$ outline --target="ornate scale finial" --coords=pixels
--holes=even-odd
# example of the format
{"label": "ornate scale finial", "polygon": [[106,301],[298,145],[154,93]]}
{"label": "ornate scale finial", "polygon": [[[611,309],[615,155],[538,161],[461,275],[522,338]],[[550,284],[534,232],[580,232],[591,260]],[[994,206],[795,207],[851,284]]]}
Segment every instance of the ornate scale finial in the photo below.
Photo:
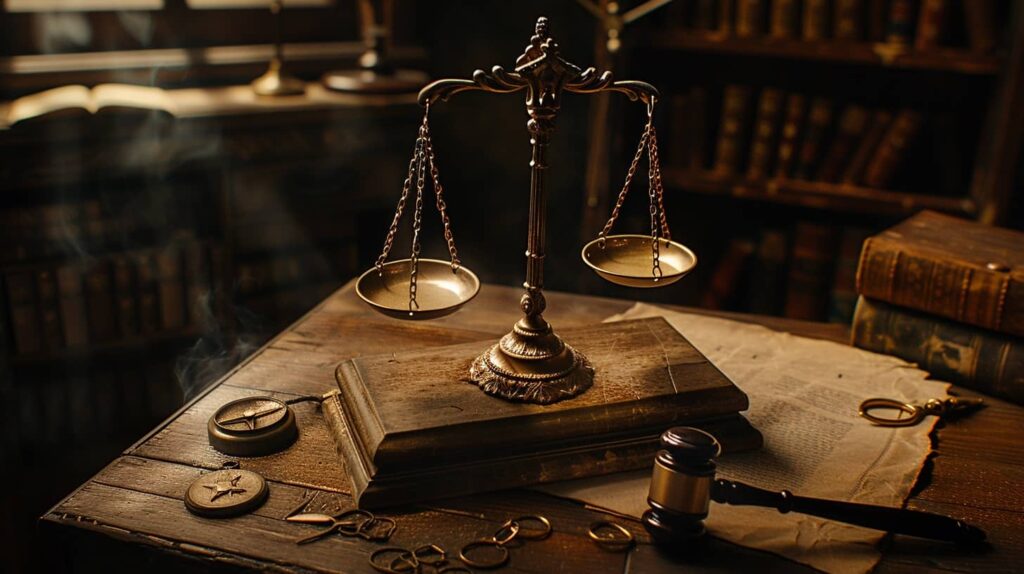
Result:
{"label": "ornate scale finial", "polygon": [[541,39],[545,39],[549,37],[548,24],[548,19],[543,16],[538,18],[535,28],[535,35]]}

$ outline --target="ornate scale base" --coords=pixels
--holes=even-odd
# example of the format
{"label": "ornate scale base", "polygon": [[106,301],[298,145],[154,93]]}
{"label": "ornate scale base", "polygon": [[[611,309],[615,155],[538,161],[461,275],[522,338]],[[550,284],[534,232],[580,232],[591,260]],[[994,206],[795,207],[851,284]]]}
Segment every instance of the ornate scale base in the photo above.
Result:
{"label": "ornate scale base", "polygon": [[485,353],[474,360],[470,368],[470,379],[488,394],[509,400],[543,404],[548,404],[577,396],[591,387],[594,376],[594,368],[585,356],[563,342],[545,322],[540,328],[530,328],[524,319],[515,325],[512,332],[506,335]]}

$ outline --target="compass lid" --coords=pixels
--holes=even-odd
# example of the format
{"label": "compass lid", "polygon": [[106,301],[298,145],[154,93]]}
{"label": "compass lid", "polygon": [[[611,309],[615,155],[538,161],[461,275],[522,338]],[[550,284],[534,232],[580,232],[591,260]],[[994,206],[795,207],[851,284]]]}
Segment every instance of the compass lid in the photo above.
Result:
{"label": "compass lid", "polygon": [[281,451],[291,445],[299,437],[294,413],[288,404],[278,399],[267,396],[255,396],[234,400],[220,407],[208,421],[208,435],[211,446],[220,452],[233,456],[261,456]]}
{"label": "compass lid", "polygon": [[205,474],[193,481],[186,492],[184,502],[189,511],[200,516],[211,518],[221,518],[237,516],[251,511],[263,504],[269,493],[269,488],[264,478],[255,472],[233,468],[229,468]]}

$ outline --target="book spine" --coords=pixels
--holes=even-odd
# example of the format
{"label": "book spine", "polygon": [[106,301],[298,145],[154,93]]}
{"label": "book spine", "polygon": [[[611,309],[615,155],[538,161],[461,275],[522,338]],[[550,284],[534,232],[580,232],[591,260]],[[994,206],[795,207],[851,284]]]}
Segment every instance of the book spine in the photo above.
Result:
{"label": "book spine", "polygon": [[909,146],[920,129],[922,122],[922,115],[918,112],[911,110],[904,110],[898,113],[866,168],[864,178],[864,183],[869,186],[879,188],[887,187],[891,182],[896,171],[902,162]]}
{"label": "book spine", "polygon": [[42,269],[36,275],[36,286],[38,301],[43,349],[56,350],[64,347],[64,337],[62,332],[59,305],[57,282],[53,270],[49,269]]}
{"label": "book spine", "polygon": [[90,340],[94,342],[102,342],[109,341],[115,338],[116,334],[115,311],[111,281],[111,269],[108,261],[93,263],[86,271],[85,282],[86,305],[90,335]]}
{"label": "book spine", "polygon": [[964,0],[963,4],[964,8],[965,24],[970,49],[976,53],[990,53],[996,45],[995,22],[995,0]]}
{"label": "book spine", "polygon": [[945,23],[947,8],[947,0],[922,0],[914,43],[914,48],[921,51],[933,48],[939,44]]}
{"label": "book spine", "polygon": [[829,16],[828,12],[829,6],[828,0],[804,0],[803,9],[802,36],[806,40],[821,40],[827,38],[829,33]]}
{"label": "book spine", "polygon": [[139,320],[134,271],[131,261],[126,256],[118,256],[112,259],[114,291],[114,299],[117,312],[118,332],[123,339],[133,339],[139,332]]}
{"label": "book spine", "polygon": [[139,331],[143,334],[152,334],[160,331],[160,315],[156,266],[153,256],[151,252],[141,252],[134,257],[136,277]]}
{"label": "book spine", "polygon": [[775,173],[775,177],[789,177],[796,158],[796,152],[805,112],[805,98],[802,94],[790,93],[787,99],[785,117],[779,143]]}
{"label": "book spine", "polygon": [[885,39],[888,19],[887,4],[887,0],[866,0],[867,4],[865,33],[869,42],[883,42]]}
{"label": "book spine", "polygon": [[730,243],[725,255],[716,267],[702,301],[702,307],[709,309],[722,309],[727,307],[735,298],[738,286],[742,283],[740,279],[755,248],[751,241],[741,238],[734,238]]}
{"label": "book spine", "polygon": [[42,339],[34,292],[34,283],[31,273],[26,271],[11,271],[6,274],[5,278],[8,306],[15,352],[19,354],[28,354],[40,352],[42,348]]}
{"label": "book spine", "polygon": [[709,132],[708,97],[708,90],[703,87],[694,87],[689,94],[689,110],[687,116],[687,123],[690,127],[688,136],[689,156],[687,166],[694,170],[705,170],[707,165]]}
{"label": "book spine", "polygon": [[852,327],[852,344],[863,349],[893,355],[915,363],[936,377],[1024,405],[1024,342],[1018,339],[891,305],[864,297],[858,300]]}
{"label": "book spine", "polygon": [[891,0],[889,8],[889,15],[886,30],[886,41],[890,43],[904,45],[909,45],[911,40],[913,25],[913,4],[912,0]]}
{"label": "book spine", "polygon": [[156,255],[160,317],[160,325],[165,330],[173,330],[183,328],[185,316],[184,309],[184,290],[181,253],[176,247],[170,247],[159,251]]}
{"label": "book spine", "polygon": [[824,225],[802,222],[797,225],[790,264],[790,268],[786,302],[784,310],[785,316],[796,319],[821,320],[824,316],[828,300],[828,287],[831,276],[831,264],[834,257],[835,234],[832,228]]}
{"label": "book spine", "polygon": [[205,245],[197,241],[189,244],[185,251],[185,280],[188,323],[192,325],[202,325],[208,313],[209,307],[210,276],[209,267],[209,261]]}
{"label": "book spine", "polygon": [[844,168],[848,163],[856,145],[860,140],[866,128],[869,114],[863,107],[852,105],[845,108],[839,119],[839,127],[831,145],[823,160],[816,179],[820,181],[831,182],[838,181]]}
{"label": "book spine", "polygon": [[841,182],[846,184],[857,185],[862,182],[868,164],[888,130],[893,118],[892,114],[885,110],[878,110],[873,115],[869,123],[870,127],[866,129],[842,175]]}
{"label": "book spine", "polygon": [[794,176],[799,179],[809,179],[813,176],[817,164],[822,153],[822,149],[825,138],[831,124],[833,114],[831,101],[823,98],[817,98],[812,102],[809,114],[806,132],[801,146]]}
{"label": "book spine", "polygon": [[733,31],[733,5],[736,0],[718,0],[718,33],[725,35],[730,35]]}
{"label": "book spine", "polygon": [[942,261],[907,249],[901,241],[883,235],[868,238],[863,245],[856,279],[858,293],[871,298],[937,315],[972,325],[1024,337],[1024,273],[993,265],[989,267],[978,267],[951,261]]}
{"label": "book spine", "polygon": [[864,242],[871,234],[867,229],[855,227],[845,227],[841,234],[838,254],[833,281],[828,317],[829,322],[849,324],[852,319],[858,295],[856,291],[856,277],[861,249]]}
{"label": "book spine", "polygon": [[765,0],[737,0],[736,13],[736,35],[739,37],[755,37],[763,35],[764,31],[764,18]]}
{"label": "book spine", "polygon": [[773,88],[764,88],[760,95],[757,114],[754,126],[754,132],[747,172],[747,177],[754,180],[765,178],[769,172],[779,130],[784,95],[781,90]]}
{"label": "book spine", "polygon": [[836,39],[850,41],[858,41],[862,39],[863,33],[862,18],[863,4],[863,0],[836,0],[835,4],[834,27],[834,35]]}
{"label": "book spine", "polygon": [[696,4],[694,16],[694,27],[699,30],[714,30],[716,25],[717,16],[716,11],[716,0],[698,0]]}
{"label": "book spine", "polygon": [[87,346],[89,342],[89,329],[83,285],[83,270],[79,265],[67,264],[57,268],[56,275],[59,294],[60,317],[65,343],[69,348],[81,348]]}
{"label": "book spine", "polygon": [[791,39],[797,37],[798,33],[799,11],[799,5],[797,0],[772,0],[770,8],[770,37],[780,39]]}
{"label": "book spine", "polygon": [[723,174],[735,174],[739,168],[743,134],[750,104],[751,93],[749,87],[745,86],[730,85],[724,90],[723,106],[716,150],[715,172]]}
{"label": "book spine", "polygon": [[768,315],[775,315],[780,312],[784,296],[785,268],[787,252],[787,237],[783,231],[775,229],[766,229],[761,232],[760,240],[752,268],[747,294],[748,310],[753,313]]}

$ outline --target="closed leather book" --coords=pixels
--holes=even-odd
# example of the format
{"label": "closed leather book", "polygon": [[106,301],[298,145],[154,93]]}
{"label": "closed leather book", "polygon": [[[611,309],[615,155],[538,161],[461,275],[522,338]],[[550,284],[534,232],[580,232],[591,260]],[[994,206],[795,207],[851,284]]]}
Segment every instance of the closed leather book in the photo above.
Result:
{"label": "closed leather book", "polygon": [[56,350],[64,347],[64,337],[62,331],[60,315],[57,282],[54,271],[48,268],[36,272],[36,291],[37,291],[42,343],[43,348],[49,350]]}
{"label": "closed leather book", "polygon": [[784,310],[785,316],[796,319],[815,320],[823,320],[829,297],[829,287],[832,274],[832,266],[836,253],[836,231],[828,225],[806,222],[797,224],[790,260],[786,300]]}
{"label": "closed leather book", "polygon": [[718,32],[724,35],[731,34],[734,30],[733,26],[734,2],[737,0],[718,0]]}
{"label": "closed leather book", "polygon": [[945,23],[948,4],[948,0],[922,0],[919,12],[914,44],[915,49],[921,51],[928,50],[937,46],[941,39]]}
{"label": "closed leather book", "polygon": [[736,13],[736,35],[739,37],[755,37],[763,35],[765,18],[764,19],[766,0],[737,0]]}
{"label": "closed leather book", "polygon": [[38,353],[42,348],[42,339],[40,327],[40,322],[34,295],[34,281],[30,271],[10,271],[5,276],[8,308],[15,351],[20,354]]}
{"label": "closed leather book", "polygon": [[866,39],[870,42],[883,42],[885,39],[886,29],[888,20],[887,3],[888,0],[866,0],[867,4],[865,30]]}
{"label": "closed leather book", "polygon": [[802,36],[804,40],[821,40],[829,37],[829,4],[828,0],[804,0],[803,5]]}
{"label": "closed leather book", "polygon": [[816,98],[812,103],[808,116],[807,125],[796,164],[794,176],[799,179],[811,179],[814,175],[821,156],[826,137],[832,122],[833,112],[832,102],[824,98]]}
{"label": "closed leather book", "polygon": [[923,116],[918,112],[911,110],[902,110],[896,116],[865,169],[864,184],[871,187],[884,188],[890,185],[897,170],[903,161],[908,148],[913,142],[923,122]]}
{"label": "closed leather book", "polygon": [[822,161],[816,179],[820,181],[835,182],[841,177],[843,169],[849,162],[856,146],[863,135],[868,123],[869,113],[864,107],[852,105],[845,108],[841,114],[839,119],[837,132]]}
{"label": "closed leather book", "polygon": [[886,41],[890,43],[908,45],[910,44],[914,23],[913,4],[912,0],[891,0],[889,7],[889,11],[888,20],[886,28]]}
{"label": "closed leather book", "polygon": [[992,51],[996,44],[995,0],[964,0],[964,15],[968,41],[971,51],[978,53],[987,53]]}
{"label": "closed leather book", "polygon": [[760,94],[754,126],[747,171],[747,177],[755,180],[765,178],[770,172],[772,162],[780,127],[782,109],[784,101],[784,94],[781,90],[773,88],[764,88]]}
{"label": "closed leather book", "polygon": [[863,35],[862,15],[863,9],[863,0],[835,0],[834,31],[834,36],[837,40],[858,41],[862,39]]}
{"label": "closed leather book", "polygon": [[771,38],[787,39],[796,38],[799,34],[799,3],[795,0],[773,0],[770,4],[770,25],[769,29]]}
{"label": "closed leather book", "polygon": [[864,243],[857,274],[857,290],[859,294],[893,304],[930,313],[964,323],[1016,336],[1024,336],[1024,233],[985,225],[929,211],[924,211],[890,229],[870,238]]}
{"label": "closed leather book", "polygon": [[58,287],[61,325],[66,346],[70,348],[79,348],[87,346],[89,342],[88,322],[83,284],[83,268],[76,264],[66,264],[57,268],[55,273]]}
{"label": "closed leather book", "polygon": [[791,92],[787,98],[784,119],[779,141],[775,170],[775,176],[784,178],[789,176],[796,161],[797,147],[802,128],[805,112],[805,99],[803,95]]}
{"label": "closed leather book", "polygon": [[896,356],[915,363],[935,377],[1024,405],[1024,343],[1021,339],[900,307],[860,296],[855,313],[852,328],[852,344],[863,349]]}
{"label": "closed leather book", "polygon": [[725,254],[718,263],[712,275],[709,286],[702,299],[702,307],[708,309],[722,309],[729,308],[737,296],[737,289],[742,282],[741,278],[746,270],[750,259],[755,250],[753,242],[744,238],[733,238],[730,242]]}
{"label": "closed leather book", "polygon": [[716,154],[714,170],[719,173],[726,174],[736,174],[741,162],[741,152],[743,148],[743,138],[750,106],[751,92],[750,88],[746,86],[731,85],[726,87],[724,91],[722,111],[716,148]]}
{"label": "closed leather book", "polygon": [[849,161],[845,167],[840,180],[844,184],[858,185],[863,182],[867,166],[888,130],[893,118],[893,114],[886,110],[877,110],[873,114]]}

